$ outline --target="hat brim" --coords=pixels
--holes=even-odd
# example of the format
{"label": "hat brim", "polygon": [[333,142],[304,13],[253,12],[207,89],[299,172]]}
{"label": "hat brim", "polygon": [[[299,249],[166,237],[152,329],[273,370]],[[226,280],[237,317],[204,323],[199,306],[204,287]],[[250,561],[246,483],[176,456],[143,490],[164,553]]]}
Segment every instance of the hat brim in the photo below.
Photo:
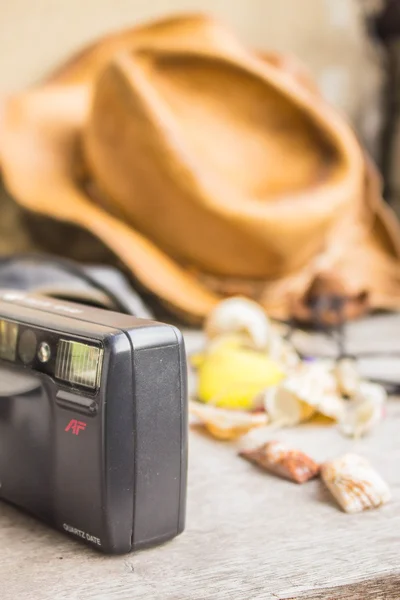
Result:
{"label": "hat brim", "polygon": [[[6,187],[15,200],[26,210],[89,230],[111,250],[146,289],[154,293],[175,311],[194,322],[201,320],[221,298],[144,236],[94,203],[76,181],[77,148],[80,134],[87,120],[92,86],[101,70],[115,54],[127,48],[147,44],[172,47],[186,45],[200,48],[214,44],[217,36],[225,51],[234,53],[241,52],[234,36],[225,33],[216,20],[204,15],[193,14],[174,17],[109,35],[87,47],[51,74],[43,84],[7,100],[2,107],[0,166]],[[263,55],[263,60],[275,65],[278,59],[281,68],[282,57]],[[284,69],[298,77],[298,64],[290,62]],[[305,79],[302,71],[298,79]]]}
{"label": "hat brim", "polygon": [[193,276],[144,236],[94,203],[79,186],[75,177],[79,135],[88,111],[89,93],[87,86],[59,86],[50,84],[23,94],[6,101],[2,131],[1,161],[3,178],[7,190],[24,209],[87,229],[105,244],[127,267],[144,287],[155,294],[173,309],[195,321],[199,321],[208,313],[218,300],[218,296],[207,289]]}

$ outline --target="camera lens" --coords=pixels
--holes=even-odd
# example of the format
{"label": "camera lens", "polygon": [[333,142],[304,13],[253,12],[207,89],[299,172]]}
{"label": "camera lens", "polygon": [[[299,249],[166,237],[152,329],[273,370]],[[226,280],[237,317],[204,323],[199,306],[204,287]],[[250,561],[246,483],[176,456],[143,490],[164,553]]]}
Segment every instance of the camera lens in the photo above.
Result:
{"label": "camera lens", "polygon": [[32,330],[28,329],[21,334],[18,346],[18,352],[20,358],[24,364],[28,364],[32,362],[36,354],[37,341],[35,333]]}

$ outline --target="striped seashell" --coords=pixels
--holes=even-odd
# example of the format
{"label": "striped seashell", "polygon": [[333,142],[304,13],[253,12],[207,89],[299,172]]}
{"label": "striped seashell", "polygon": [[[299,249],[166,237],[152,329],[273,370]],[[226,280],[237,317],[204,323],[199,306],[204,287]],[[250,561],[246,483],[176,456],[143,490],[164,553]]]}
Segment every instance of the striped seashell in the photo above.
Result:
{"label": "striped seashell", "polygon": [[321,476],[324,482],[343,510],[348,513],[356,513],[367,509],[376,508],[388,502],[391,498],[391,494],[387,485],[378,473],[374,470],[366,459],[356,454],[349,453],[323,464],[321,468]]}

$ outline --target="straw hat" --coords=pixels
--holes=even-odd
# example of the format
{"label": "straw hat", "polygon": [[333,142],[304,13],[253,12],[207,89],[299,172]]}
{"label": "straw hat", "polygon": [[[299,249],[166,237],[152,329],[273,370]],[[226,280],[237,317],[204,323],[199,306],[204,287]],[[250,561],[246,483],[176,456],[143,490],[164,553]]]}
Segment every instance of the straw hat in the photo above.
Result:
{"label": "straw hat", "polygon": [[379,180],[372,166],[368,166],[355,136],[345,121],[321,99],[304,70],[295,61],[276,55],[261,56],[246,48],[220,24],[204,16],[182,16],[109,36],[81,52],[42,84],[5,100],[0,128],[0,161],[5,186],[16,201],[28,211],[87,229],[110,248],[142,285],[174,310],[193,320],[201,320],[222,296],[240,293],[256,298],[274,317],[286,317],[293,312],[308,319],[311,291],[333,288],[349,297],[348,316],[354,316],[369,307],[400,308],[400,236],[396,220],[381,200]]}

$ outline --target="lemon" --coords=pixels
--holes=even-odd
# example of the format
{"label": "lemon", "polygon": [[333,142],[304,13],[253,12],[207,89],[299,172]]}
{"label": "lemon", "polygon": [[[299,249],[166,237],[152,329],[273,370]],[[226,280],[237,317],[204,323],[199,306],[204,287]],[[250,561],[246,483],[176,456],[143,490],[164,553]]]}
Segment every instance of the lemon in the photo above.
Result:
{"label": "lemon", "polygon": [[198,396],[201,401],[225,408],[248,410],[253,408],[254,398],[265,388],[276,385],[284,378],[284,374],[278,363],[269,358],[267,354],[235,344],[231,338],[228,343],[220,343],[204,356],[202,362],[198,367]]}

